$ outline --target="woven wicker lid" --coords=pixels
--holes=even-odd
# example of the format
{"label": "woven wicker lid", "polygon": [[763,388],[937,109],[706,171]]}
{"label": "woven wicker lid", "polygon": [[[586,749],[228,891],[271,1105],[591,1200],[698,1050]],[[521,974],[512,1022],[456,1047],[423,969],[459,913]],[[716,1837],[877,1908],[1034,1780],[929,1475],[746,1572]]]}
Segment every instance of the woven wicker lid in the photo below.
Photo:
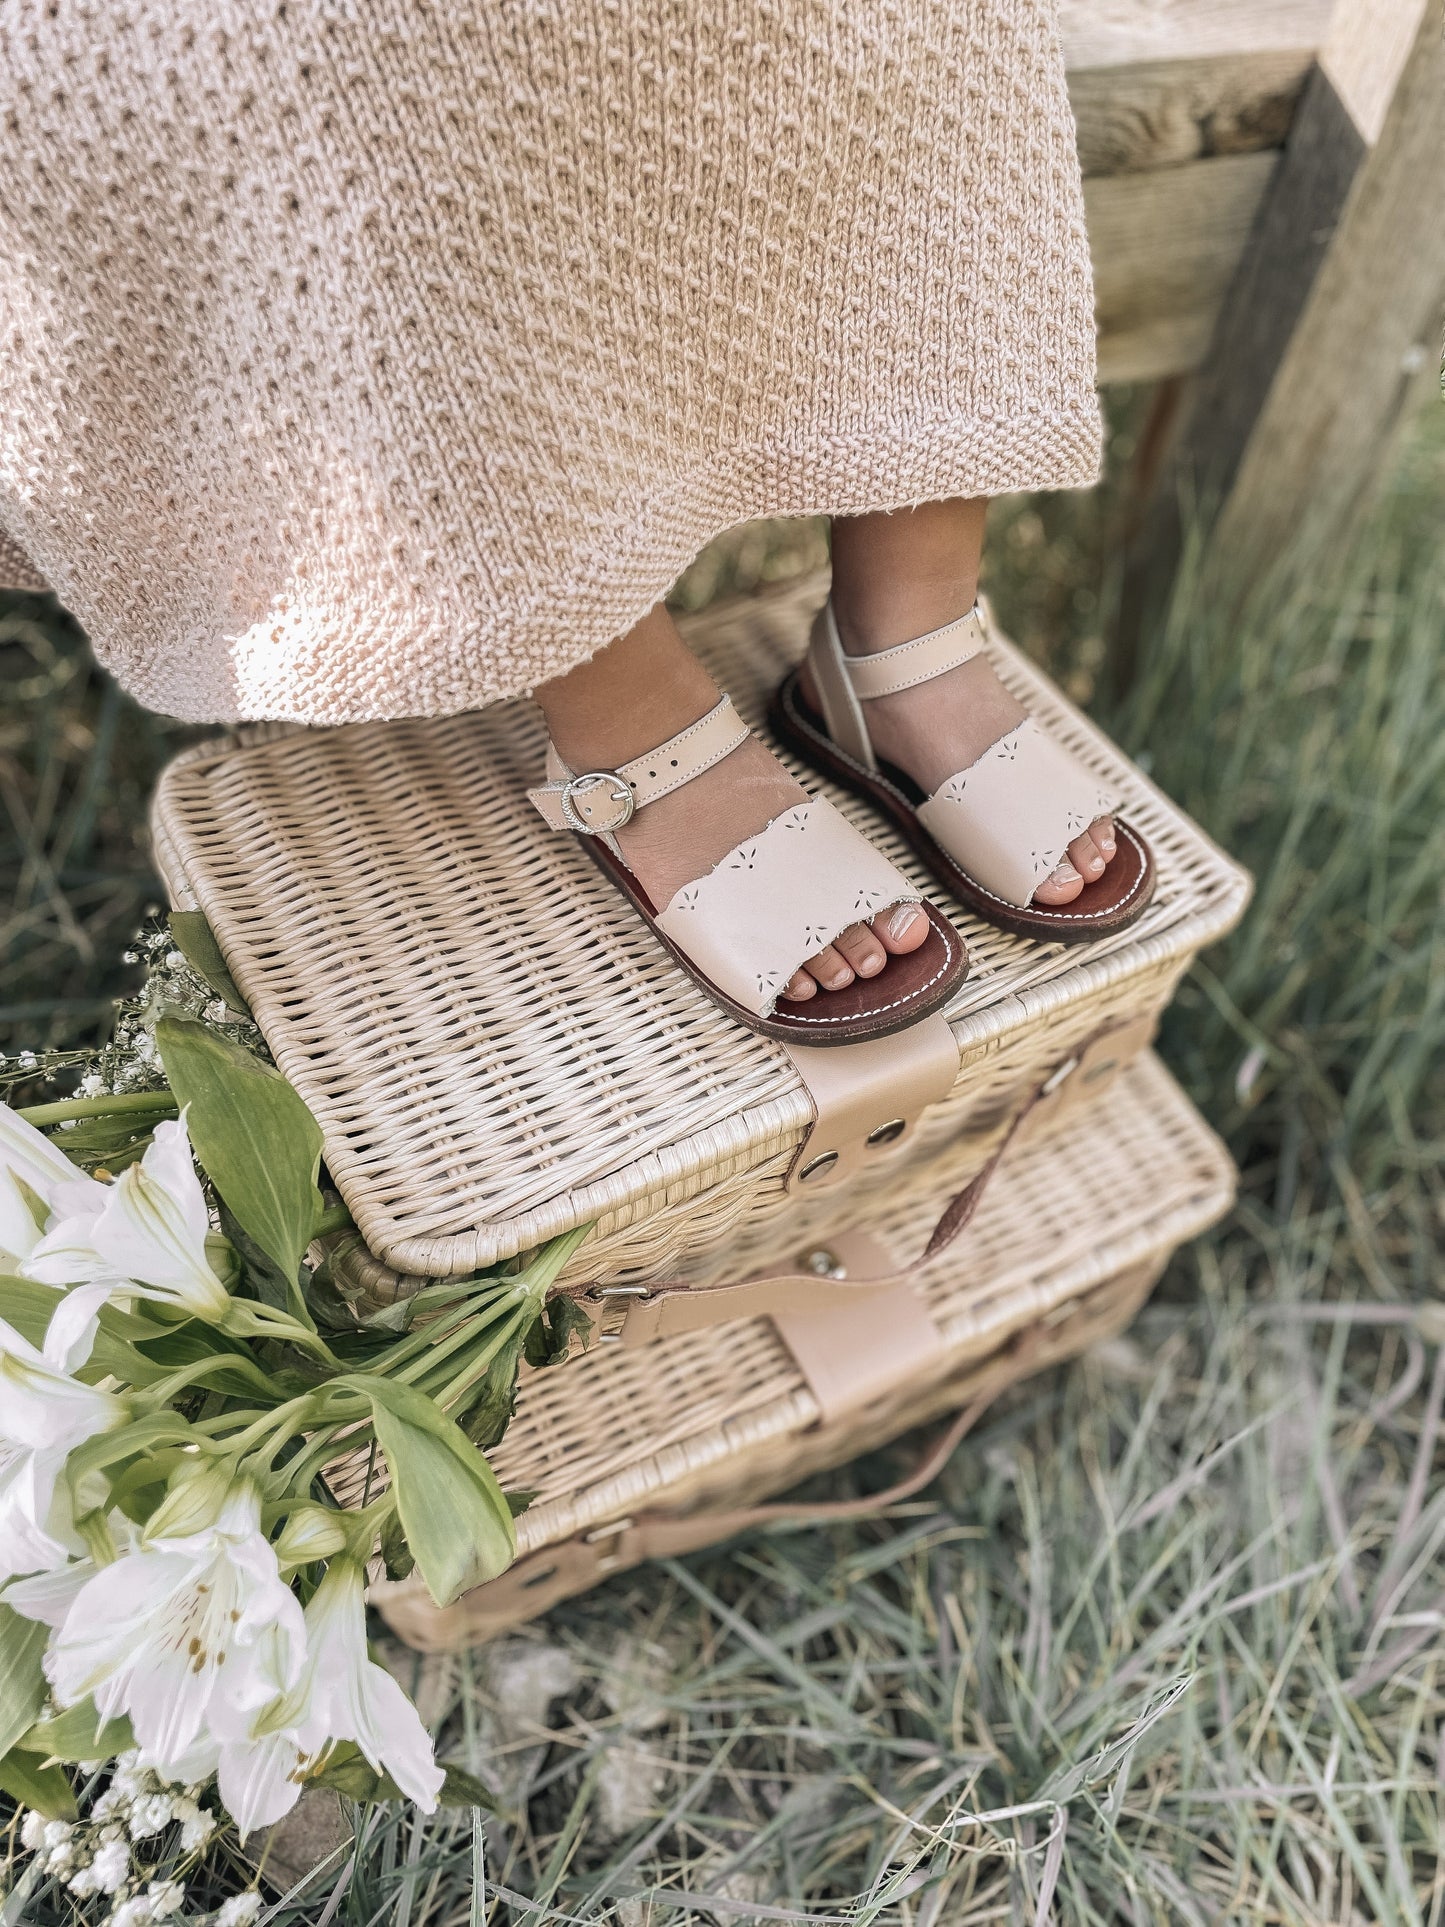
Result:
{"label": "woven wicker lid", "polygon": [[[454,718],[316,730],[262,727],[187,750],[163,773],[151,818],[156,858],[175,903],[204,910],[277,1060],[322,1123],[328,1166],[373,1253],[403,1273],[466,1273],[585,1222],[633,1223],[786,1156],[809,1125],[810,1104],[787,1054],[729,1020],[704,997],[570,840],[547,832],[523,795],[542,767],[541,715],[522,701]],[[1160,884],[1145,917],[1127,933],[1067,950],[1012,938],[967,916],[925,877],[900,841],[859,802],[832,790],[833,801],[960,923],[974,967],[947,1014],[965,1053],[1027,1025],[1044,1025],[1105,989],[1183,962],[1238,919],[1249,881],[1007,642],[991,646],[998,671],[1041,722],[1113,786],[1156,852]],[[687,624],[690,641],[755,727],[785,666],[799,655],[825,585],[814,579],[719,607]]]}

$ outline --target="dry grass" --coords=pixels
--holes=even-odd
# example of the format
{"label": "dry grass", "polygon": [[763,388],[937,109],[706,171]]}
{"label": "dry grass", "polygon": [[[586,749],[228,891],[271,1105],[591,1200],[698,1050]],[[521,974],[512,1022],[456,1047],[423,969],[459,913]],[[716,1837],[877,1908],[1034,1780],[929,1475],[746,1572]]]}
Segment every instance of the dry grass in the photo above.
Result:
{"label": "dry grass", "polygon": [[[641,1927],[804,1919],[942,1927],[968,1922],[1397,1924],[1445,1921],[1445,1564],[1445,1318],[1439,1295],[1445,1204],[1445,937],[1440,830],[1445,814],[1445,572],[1435,546],[1445,453],[1437,423],[1419,440],[1346,588],[1324,606],[1302,596],[1226,630],[1188,586],[1109,721],[1171,791],[1259,874],[1259,898],[1246,927],[1187,983],[1165,1051],[1242,1158],[1245,1200],[1231,1223],[1181,1257],[1130,1337],[1024,1389],[922,1500],[866,1526],[779,1530],[618,1580],[483,1654],[412,1666],[432,1715],[498,1786],[501,1816],[473,1825],[370,1813],[356,1851],[274,1912],[276,1921],[410,1927],[586,1920]],[[8,989],[22,1041],[83,1034],[146,887],[134,827],[160,728],[144,743],[97,680],[46,624],[30,639],[38,745],[5,763],[25,833]],[[1097,506],[1008,504],[997,517],[994,589],[1007,619],[1069,678],[1097,681],[1107,600]],[[711,555],[680,589],[689,600],[812,558],[818,531],[792,524]],[[887,1453],[816,1485],[832,1496],[885,1483]],[[42,1927],[71,1916],[37,1897]]]}

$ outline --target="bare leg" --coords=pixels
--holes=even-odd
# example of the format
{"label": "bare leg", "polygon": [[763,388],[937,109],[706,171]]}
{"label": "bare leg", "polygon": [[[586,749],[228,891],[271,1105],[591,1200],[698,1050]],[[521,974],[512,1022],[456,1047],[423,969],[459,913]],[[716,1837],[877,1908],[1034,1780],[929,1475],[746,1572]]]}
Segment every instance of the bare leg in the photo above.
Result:
{"label": "bare leg", "polygon": [[[560,755],[574,770],[613,768],[649,750],[705,714],[718,701],[718,692],[703,667],[685,646],[665,608],[658,606],[631,630],[574,670],[534,691]],[[683,884],[705,874],[738,843],[805,798],[806,794],[762,743],[751,739],[678,791],[649,805],[618,833],[619,846],[656,906],[663,907]],[[889,956],[916,950],[928,934],[927,918],[914,904],[883,911],[870,924],[856,924],[807,963],[790,982],[784,996],[797,1001],[881,972]]]}
{"label": "bare leg", "polygon": [[[833,601],[843,647],[852,654],[870,653],[922,635],[965,615],[976,597],[987,501],[978,498],[929,503],[910,510],[835,519],[832,527]],[[879,756],[903,769],[930,792],[1016,726],[1026,714],[999,682],[990,665],[980,656],[928,684],[872,701],[869,706],[870,733]],[[1116,848],[1112,820],[1103,817],[1070,844],[1068,856],[1035,893],[1035,901],[1051,905],[1067,903],[1103,873]]]}

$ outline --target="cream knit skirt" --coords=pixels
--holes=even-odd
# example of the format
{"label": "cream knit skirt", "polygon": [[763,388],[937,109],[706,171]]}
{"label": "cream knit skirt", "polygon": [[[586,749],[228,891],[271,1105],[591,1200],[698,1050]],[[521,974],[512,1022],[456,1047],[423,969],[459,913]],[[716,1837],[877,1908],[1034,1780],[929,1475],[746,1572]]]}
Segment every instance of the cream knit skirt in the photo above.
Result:
{"label": "cream knit skirt", "polygon": [[147,704],[189,719],[290,718],[312,723],[459,711],[514,694],[578,662],[641,616],[713,534],[750,517],[880,510],[931,498],[1089,484],[1099,461],[1090,276],[1073,133],[1052,0],[292,0],[15,0],[0,9],[0,572],[53,585],[123,684]]}

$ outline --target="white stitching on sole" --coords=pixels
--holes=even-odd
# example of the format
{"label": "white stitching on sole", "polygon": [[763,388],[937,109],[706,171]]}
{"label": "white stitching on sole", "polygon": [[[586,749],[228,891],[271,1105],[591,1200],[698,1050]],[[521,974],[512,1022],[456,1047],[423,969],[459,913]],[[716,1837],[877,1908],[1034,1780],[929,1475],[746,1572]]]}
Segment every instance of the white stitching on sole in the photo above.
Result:
{"label": "white stitching on sole", "polygon": [[[881,1006],[876,1006],[852,1018],[841,1016],[830,1017],[812,1016],[788,1017],[786,1021],[790,1023],[819,1024],[835,1024],[859,1022],[893,1009],[901,1008],[914,1001],[946,974],[954,954],[953,945],[946,931],[933,924],[930,919],[930,928],[938,934],[944,945],[946,954],[944,963],[935,973],[903,997]],[[773,1012],[759,1021],[768,1021],[776,1015],[776,1004]]]}

